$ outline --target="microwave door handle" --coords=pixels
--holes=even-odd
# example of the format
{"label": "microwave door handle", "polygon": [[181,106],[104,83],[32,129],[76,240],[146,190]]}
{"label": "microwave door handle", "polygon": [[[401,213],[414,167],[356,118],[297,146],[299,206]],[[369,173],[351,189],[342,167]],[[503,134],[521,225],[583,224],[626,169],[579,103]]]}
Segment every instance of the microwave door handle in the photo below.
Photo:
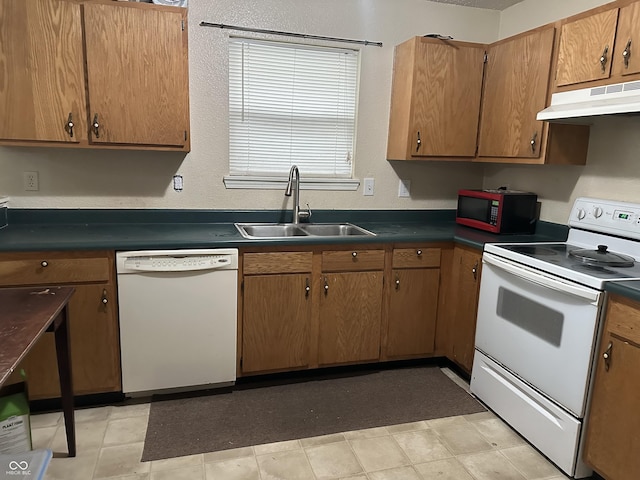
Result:
{"label": "microwave door handle", "polygon": [[518,265],[488,253],[484,253],[482,259],[483,263],[489,264],[531,283],[556,291],[570,295],[586,299],[595,303],[599,302],[600,292],[585,288],[572,283],[568,283],[541,273],[522,265]]}

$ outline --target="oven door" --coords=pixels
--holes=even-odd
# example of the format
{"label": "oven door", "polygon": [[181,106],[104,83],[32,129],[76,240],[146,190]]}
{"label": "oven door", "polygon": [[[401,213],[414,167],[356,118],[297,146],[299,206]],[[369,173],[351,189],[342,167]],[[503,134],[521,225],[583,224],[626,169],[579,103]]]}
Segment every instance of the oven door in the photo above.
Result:
{"label": "oven door", "polygon": [[483,273],[481,283],[476,332],[476,348],[523,380],[567,409],[579,418],[584,416],[588,383],[601,306],[602,292],[539,271],[485,252],[483,256]]}

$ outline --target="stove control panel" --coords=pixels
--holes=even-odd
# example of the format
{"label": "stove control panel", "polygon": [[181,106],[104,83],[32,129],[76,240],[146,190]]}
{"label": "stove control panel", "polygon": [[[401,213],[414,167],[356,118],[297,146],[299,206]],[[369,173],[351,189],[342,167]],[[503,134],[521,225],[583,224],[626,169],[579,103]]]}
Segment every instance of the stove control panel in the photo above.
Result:
{"label": "stove control panel", "polygon": [[581,197],[576,199],[573,206],[568,223],[572,227],[580,228],[640,240],[640,204],[612,201],[585,197]]}

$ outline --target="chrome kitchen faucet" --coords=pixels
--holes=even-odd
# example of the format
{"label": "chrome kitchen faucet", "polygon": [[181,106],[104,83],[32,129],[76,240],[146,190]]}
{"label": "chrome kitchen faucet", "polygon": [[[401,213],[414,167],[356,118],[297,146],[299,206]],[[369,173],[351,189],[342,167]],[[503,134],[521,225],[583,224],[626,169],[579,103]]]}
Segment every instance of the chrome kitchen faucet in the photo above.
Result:
{"label": "chrome kitchen faucet", "polygon": [[[285,196],[291,196],[293,188],[293,224],[299,224],[301,220],[309,220],[312,213],[308,203],[307,204],[307,209],[301,210],[299,206],[299,192],[300,182],[298,166],[294,165],[290,169],[287,186],[285,192]],[[293,186],[295,180],[295,189]]]}

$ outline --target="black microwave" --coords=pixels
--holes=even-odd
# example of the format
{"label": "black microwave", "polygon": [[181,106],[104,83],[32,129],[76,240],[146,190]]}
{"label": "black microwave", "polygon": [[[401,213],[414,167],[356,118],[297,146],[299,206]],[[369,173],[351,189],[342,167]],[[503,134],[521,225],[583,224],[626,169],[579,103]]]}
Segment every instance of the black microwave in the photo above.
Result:
{"label": "black microwave", "polygon": [[456,223],[498,234],[525,234],[534,233],[537,216],[537,195],[529,192],[499,189],[497,190],[459,190],[458,195]]}

